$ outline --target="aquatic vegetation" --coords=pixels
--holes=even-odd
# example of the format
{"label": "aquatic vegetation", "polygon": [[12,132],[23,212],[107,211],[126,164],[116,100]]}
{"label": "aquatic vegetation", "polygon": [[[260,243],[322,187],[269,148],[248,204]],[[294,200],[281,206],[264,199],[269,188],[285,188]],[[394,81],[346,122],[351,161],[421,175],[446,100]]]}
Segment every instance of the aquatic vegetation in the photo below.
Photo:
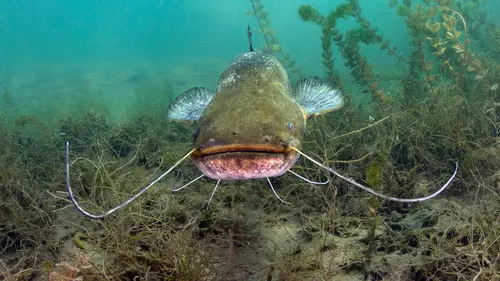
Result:
{"label": "aquatic vegetation", "polygon": [[292,57],[289,53],[285,52],[282,46],[279,42],[277,37],[276,32],[272,27],[268,12],[265,11],[264,6],[260,0],[250,0],[252,7],[252,11],[247,12],[247,14],[255,16],[256,19],[259,25],[259,29],[256,30],[261,34],[262,34],[266,42],[266,46],[268,50],[274,53],[278,56],[285,67],[289,72],[289,73],[293,74],[298,78],[302,78],[301,71]]}
{"label": "aquatic vegetation", "polygon": [[371,162],[368,166],[366,170],[366,183],[375,189],[377,189],[380,187],[382,179],[381,180],[382,174],[382,169],[381,165],[375,162]]}
{"label": "aquatic vegetation", "polygon": [[[439,82],[438,77],[448,77],[451,75],[455,81],[459,91],[463,92],[465,72],[469,61],[471,61],[471,55],[467,47],[469,43],[467,36],[467,25],[461,14],[453,9],[452,2],[446,3],[441,3],[437,1],[426,1],[424,6],[417,4],[413,7],[411,2],[406,2],[398,6],[398,14],[404,17],[412,37],[412,43],[415,47],[409,64],[410,72],[404,83],[405,85],[405,94],[408,100],[415,99],[411,95],[419,90],[435,95]],[[422,76],[420,73],[425,73],[423,80],[420,80]]]}
{"label": "aquatic vegetation", "polygon": [[495,58],[500,58],[500,27],[494,27],[489,31],[489,35],[491,43],[491,48],[490,50],[492,54]]}
{"label": "aquatic vegetation", "polygon": [[[221,187],[209,210],[200,212],[212,190],[212,183],[200,182],[185,191],[173,195],[164,191],[180,185],[195,176],[186,165],[176,177],[161,183],[126,210],[104,221],[87,221],[73,211],[61,190],[63,169],[59,164],[53,176],[59,184],[50,186],[51,195],[44,193],[45,208],[52,220],[40,220],[40,210],[28,208],[19,213],[16,208],[4,205],[10,213],[2,219],[24,224],[12,227],[18,230],[23,229],[32,235],[29,241],[37,241],[40,229],[60,234],[59,225],[82,224],[77,228],[70,227],[68,235],[50,235],[54,240],[43,242],[52,245],[52,251],[62,254],[68,248],[57,246],[63,241],[70,241],[69,251],[78,247],[80,252],[92,258],[85,268],[80,266],[76,255],[63,259],[43,256],[38,263],[31,263],[27,260],[21,261],[22,268],[12,267],[19,260],[6,260],[9,270],[1,269],[3,274],[12,277],[27,278],[31,276],[70,276],[86,280],[121,279],[147,275],[151,278],[198,280],[220,280],[220,276],[228,276],[301,279],[317,276],[330,279],[347,269],[353,272],[368,272],[375,276],[393,276],[400,273],[414,278],[436,272],[442,276],[453,277],[454,267],[470,264],[461,274],[465,277],[478,274],[480,267],[483,275],[493,277],[498,263],[494,258],[500,246],[493,231],[500,231],[496,225],[494,211],[488,211],[489,216],[485,217],[478,212],[489,205],[478,204],[467,213],[477,222],[494,234],[485,236],[475,223],[448,229],[448,220],[457,220],[461,207],[440,199],[430,204],[435,213],[421,213],[429,204],[410,209],[409,214],[397,211],[404,208],[385,203],[375,209],[377,216],[367,215],[365,198],[357,191],[347,188],[332,178],[332,184],[324,189],[307,186],[293,178],[285,177],[276,182],[275,186],[282,196],[292,203],[293,208],[283,207],[260,182],[244,182]],[[351,134],[367,122],[359,118],[360,111],[350,113],[353,119],[338,128],[332,127],[342,116],[316,119],[311,125],[313,137],[306,147],[322,155],[321,147],[327,147],[326,156],[332,164],[344,169],[352,164],[343,164],[341,160],[353,160],[373,151],[369,157],[389,158],[389,162],[373,162],[363,165],[363,160],[356,162],[351,173],[380,189],[404,195],[414,195],[415,189],[408,186],[404,191],[389,170],[402,170],[394,160],[406,165],[408,160],[399,160],[402,152],[394,153],[384,138],[376,141],[377,137],[396,133],[409,136],[400,142],[414,138],[424,127],[415,127],[415,118],[411,112]],[[86,168],[86,161],[75,162],[72,167],[82,183],[79,194],[87,200],[86,207],[107,208],[124,199],[138,186],[144,183],[161,164],[147,169],[135,161],[144,144],[135,145],[129,155],[119,155],[108,149],[105,140],[111,136],[117,136],[122,128],[137,128],[150,126],[146,118],[140,118],[124,126],[112,126],[110,130],[118,132],[104,134],[89,152],[73,152],[92,160],[93,164]],[[321,180],[325,175],[306,162],[301,162],[296,171],[302,171],[311,179]],[[5,248],[44,251],[42,246],[15,243]],[[440,168],[432,164],[427,179],[427,188],[436,181]],[[453,245],[459,246],[468,253],[454,258]],[[369,266],[363,270],[368,245],[372,245]],[[420,148],[417,154],[433,163],[432,155]],[[463,181],[464,190],[478,188],[474,181]],[[493,159],[482,158],[484,170],[490,170]],[[499,206],[492,190],[489,207]],[[36,227],[28,223],[27,215],[39,221]],[[422,179],[407,179],[409,185],[423,183]],[[317,132],[332,134],[323,142]],[[152,129],[159,130],[163,124],[151,122]],[[446,116],[446,112],[441,116],[429,116],[425,122]],[[11,180],[13,170],[6,170],[4,176]],[[55,154],[62,149],[58,145],[49,151]],[[341,142],[330,140],[346,133]],[[409,260],[407,267],[401,268],[401,260]],[[51,270],[43,269],[44,263],[53,265]],[[16,200],[26,200],[22,192]],[[484,181],[484,191],[488,190],[490,185]],[[475,237],[466,246],[467,237]],[[261,255],[265,256],[266,262],[259,262]],[[165,134],[173,133],[177,129],[171,128]],[[357,148],[347,154],[347,147]],[[41,155],[46,155],[46,151],[36,150]],[[6,193],[5,198],[16,198]],[[472,179],[479,176],[475,170]],[[249,211],[248,205],[257,206]],[[65,208],[55,212],[53,208]],[[36,144],[43,140],[33,139]],[[36,186],[37,180],[30,184]]]}
{"label": "aquatic vegetation", "polygon": [[60,129],[60,131],[64,138],[75,143],[75,147],[76,151],[81,152],[87,152],[91,149],[94,144],[96,139],[105,136],[105,134],[109,133],[110,127],[107,121],[104,116],[100,116],[94,113],[87,113],[80,119],[76,119],[69,117],[63,120]]}
{"label": "aquatic vegetation", "polygon": [[[321,26],[322,30],[321,43],[322,41],[322,59],[328,79],[337,84],[342,85],[340,75],[333,69],[334,63],[332,45],[334,43],[338,46],[340,53],[345,60],[345,65],[351,70],[351,74],[356,82],[366,87],[371,94],[374,101],[384,104],[387,102],[387,94],[380,90],[371,66],[368,62],[365,56],[361,55],[359,44],[362,43],[367,45],[374,44],[381,44],[381,49],[386,50],[389,54],[397,56],[397,47],[390,48],[390,42],[384,39],[377,31],[362,15],[361,9],[357,0],[351,0],[346,3],[340,4],[326,16],[322,15],[310,5],[303,5],[298,8],[299,16],[306,22],[312,22]],[[351,29],[345,32],[341,32],[336,25],[338,19],[343,19],[353,17],[358,23],[360,27]]]}
{"label": "aquatic vegetation", "polygon": [[[471,99],[477,98],[477,94],[487,94],[488,90],[494,83],[490,82],[498,67],[498,62],[488,60],[480,50],[472,48],[470,39],[480,40],[479,46],[488,41],[479,30],[487,20],[485,16],[483,20],[476,19],[482,14],[476,5],[462,5],[460,1],[438,1],[430,0],[420,4],[413,4],[409,1],[399,4],[394,0],[394,4],[398,9],[398,13],[403,17],[412,37],[412,43],[414,47],[408,67],[409,72],[404,81],[404,98],[408,104],[411,104],[425,93],[425,95],[436,95],[439,88],[446,83],[458,94]],[[475,95],[468,95],[474,91]]]}
{"label": "aquatic vegetation", "polygon": [[[163,170],[175,163],[192,145],[194,126],[167,122],[164,117],[150,114],[136,116],[122,123],[114,123],[105,115],[90,112],[63,118],[56,125],[30,115],[18,115],[14,123],[0,122],[0,280],[11,280],[208,280],[335,280],[342,277],[379,280],[444,280],[496,280],[500,278],[500,224],[498,214],[500,206],[500,101],[498,85],[500,81],[498,26],[479,16],[480,1],[431,0],[418,2],[405,0],[391,2],[410,32],[411,52],[400,60],[407,72],[381,73],[363,54],[362,43],[379,44],[383,50],[397,57],[397,48],[379,35],[387,31],[378,31],[362,16],[356,1],[345,1],[325,16],[311,6],[299,6],[300,17],[319,26],[325,76],[338,83],[348,80],[333,68],[343,55],[355,80],[383,106],[347,103],[341,113],[309,119],[303,150],[325,160],[327,165],[378,191],[400,197],[416,197],[428,194],[447,177],[455,161],[460,162],[459,177],[443,195],[426,203],[404,204],[374,199],[304,160],[300,158],[293,170],[311,180],[329,183],[319,187],[287,175],[273,180],[276,192],[292,206],[280,203],[261,181],[222,183],[208,210],[204,207],[213,190],[213,182],[201,180],[180,192],[170,192],[200,175],[188,162],[121,212],[104,220],[87,220],[73,209],[64,189],[64,142],[71,141],[71,165],[75,194],[86,208],[97,211],[107,209],[124,200]],[[344,16],[358,22],[351,30],[340,30],[337,24]],[[14,97],[5,89],[3,101],[16,104]],[[265,29],[269,16],[258,10]],[[394,84],[390,94],[384,90]]]}

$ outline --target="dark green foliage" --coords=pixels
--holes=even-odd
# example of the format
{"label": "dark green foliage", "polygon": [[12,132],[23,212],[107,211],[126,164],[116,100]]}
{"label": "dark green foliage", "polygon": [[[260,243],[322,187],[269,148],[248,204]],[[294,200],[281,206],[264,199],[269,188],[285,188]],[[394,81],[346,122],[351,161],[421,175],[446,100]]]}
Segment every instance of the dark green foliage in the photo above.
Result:
{"label": "dark green foliage", "polygon": [[[306,22],[314,22],[322,27],[321,43],[322,45],[322,60],[326,75],[329,81],[338,85],[342,86],[340,75],[333,69],[334,65],[333,42],[337,45],[342,56],[346,61],[345,65],[349,68],[354,79],[361,85],[365,86],[372,95],[374,101],[381,103],[385,103],[387,99],[385,95],[379,88],[375,80],[371,66],[360,52],[359,47],[359,42],[367,45],[372,44],[381,43],[384,39],[377,32],[376,28],[372,28],[369,22],[363,18],[358,1],[351,0],[346,3],[340,4],[325,17],[310,5],[303,5],[298,8],[299,16]],[[356,19],[360,26],[343,33],[336,26],[338,19],[345,19],[351,17]],[[386,41],[382,46],[383,49],[388,49],[388,52],[394,54],[396,49],[389,49],[389,43]]]}
{"label": "dark green foliage", "polygon": [[96,140],[107,137],[109,133],[110,127],[104,116],[99,116],[94,113],[86,113],[81,119],[77,119],[70,117],[68,117],[62,121],[60,129],[61,136],[63,136],[65,140],[69,142],[73,151],[81,153],[83,152],[87,152],[93,148]]}
{"label": "dark green foliage", "polygon": [[299,17],[300,16],[303,21],[307,22],[311,21],[316,23],[321,25],[322,17],[319,12],[310,5],[303,5],[298,8]]}

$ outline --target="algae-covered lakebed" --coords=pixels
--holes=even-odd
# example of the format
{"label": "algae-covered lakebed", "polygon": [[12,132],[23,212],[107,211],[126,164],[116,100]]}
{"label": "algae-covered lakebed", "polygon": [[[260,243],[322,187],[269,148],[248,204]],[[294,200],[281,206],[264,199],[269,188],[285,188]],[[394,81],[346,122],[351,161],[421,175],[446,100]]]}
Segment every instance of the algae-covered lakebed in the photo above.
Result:
{"label": "algae-covered lakebed", "polygon": [[[289,1],[285,4],[266,0],[241,1],[222,0],[216,5],[189,0],[171,1],[75,2],[77,9],[58,0],[44,5],[27,1],[9,1],[0,11],[0,165],[0,280],[500,280],[500,28],[498,3],[491,1],[426,0],[420,1]],[[252,34],[254,49],[268,49],[284,64],[293,85],[305,77],[315,76],[343,90],[346,101],[342,109],[308,119],[301,150],[348,177],[383,194],[401,198],[424,197],[436,191],[449,179],[457,162],[458,173],[446,190],[434,198],[418,203],[401,203],[378,198],[325,171],[302,156],[291,170],[309,180],[328,184],[311,184],[289,173],[270,180],[277,194],[290,205],[278,200],[265,179],[221,182],[208,206],[216,181],[204,177],[179,191],[173,192],[202,174],[188,158],[130,205],[102,219],[90,219],[77,211],[68,196],[65,177],[65,143],[69,142],[70,180],[76,200],[87,210],[98,214],[117,206],[172,166],[192,149],[197,122],[171,122],[165,117],[168,106],[179,94],[192,87],[216,88],[219,77],[233,58],[248,50],[247,26]]]}

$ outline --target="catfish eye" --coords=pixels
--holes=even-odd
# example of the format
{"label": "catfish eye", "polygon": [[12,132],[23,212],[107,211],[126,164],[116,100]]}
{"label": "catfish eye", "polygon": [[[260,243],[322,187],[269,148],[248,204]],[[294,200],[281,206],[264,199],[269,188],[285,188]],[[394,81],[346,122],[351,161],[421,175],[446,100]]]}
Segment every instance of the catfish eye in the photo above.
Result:
{"label": "catfish eye", "polygon": [[292,122],[288,122],[287,124],[288,128],[291,132],[294,132],[295,128],[294,124]]}

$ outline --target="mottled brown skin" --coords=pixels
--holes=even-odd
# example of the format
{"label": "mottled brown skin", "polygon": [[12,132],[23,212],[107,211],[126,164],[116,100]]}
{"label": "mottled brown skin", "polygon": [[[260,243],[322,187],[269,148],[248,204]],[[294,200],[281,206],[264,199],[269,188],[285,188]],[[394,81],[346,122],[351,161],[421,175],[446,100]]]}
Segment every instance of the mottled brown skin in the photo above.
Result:
{"label": "mottled brown skin", "polygon": [[192,156],[194,162],[205,175],[214,179],[226,179],[231,180],[261,178],[279,176],[285,172],[294,164],[298,157],[295,151],[289,149],[290,144],[300,150],[305,128],[305,115],[302,108],[291,96],[288,75],[276,57],[264,51],[257,51],[243,54],[236,58],[222,74],[214,97],[202,114],[199,121],[199,132],[195,139],[194,145],[196,149]]}

